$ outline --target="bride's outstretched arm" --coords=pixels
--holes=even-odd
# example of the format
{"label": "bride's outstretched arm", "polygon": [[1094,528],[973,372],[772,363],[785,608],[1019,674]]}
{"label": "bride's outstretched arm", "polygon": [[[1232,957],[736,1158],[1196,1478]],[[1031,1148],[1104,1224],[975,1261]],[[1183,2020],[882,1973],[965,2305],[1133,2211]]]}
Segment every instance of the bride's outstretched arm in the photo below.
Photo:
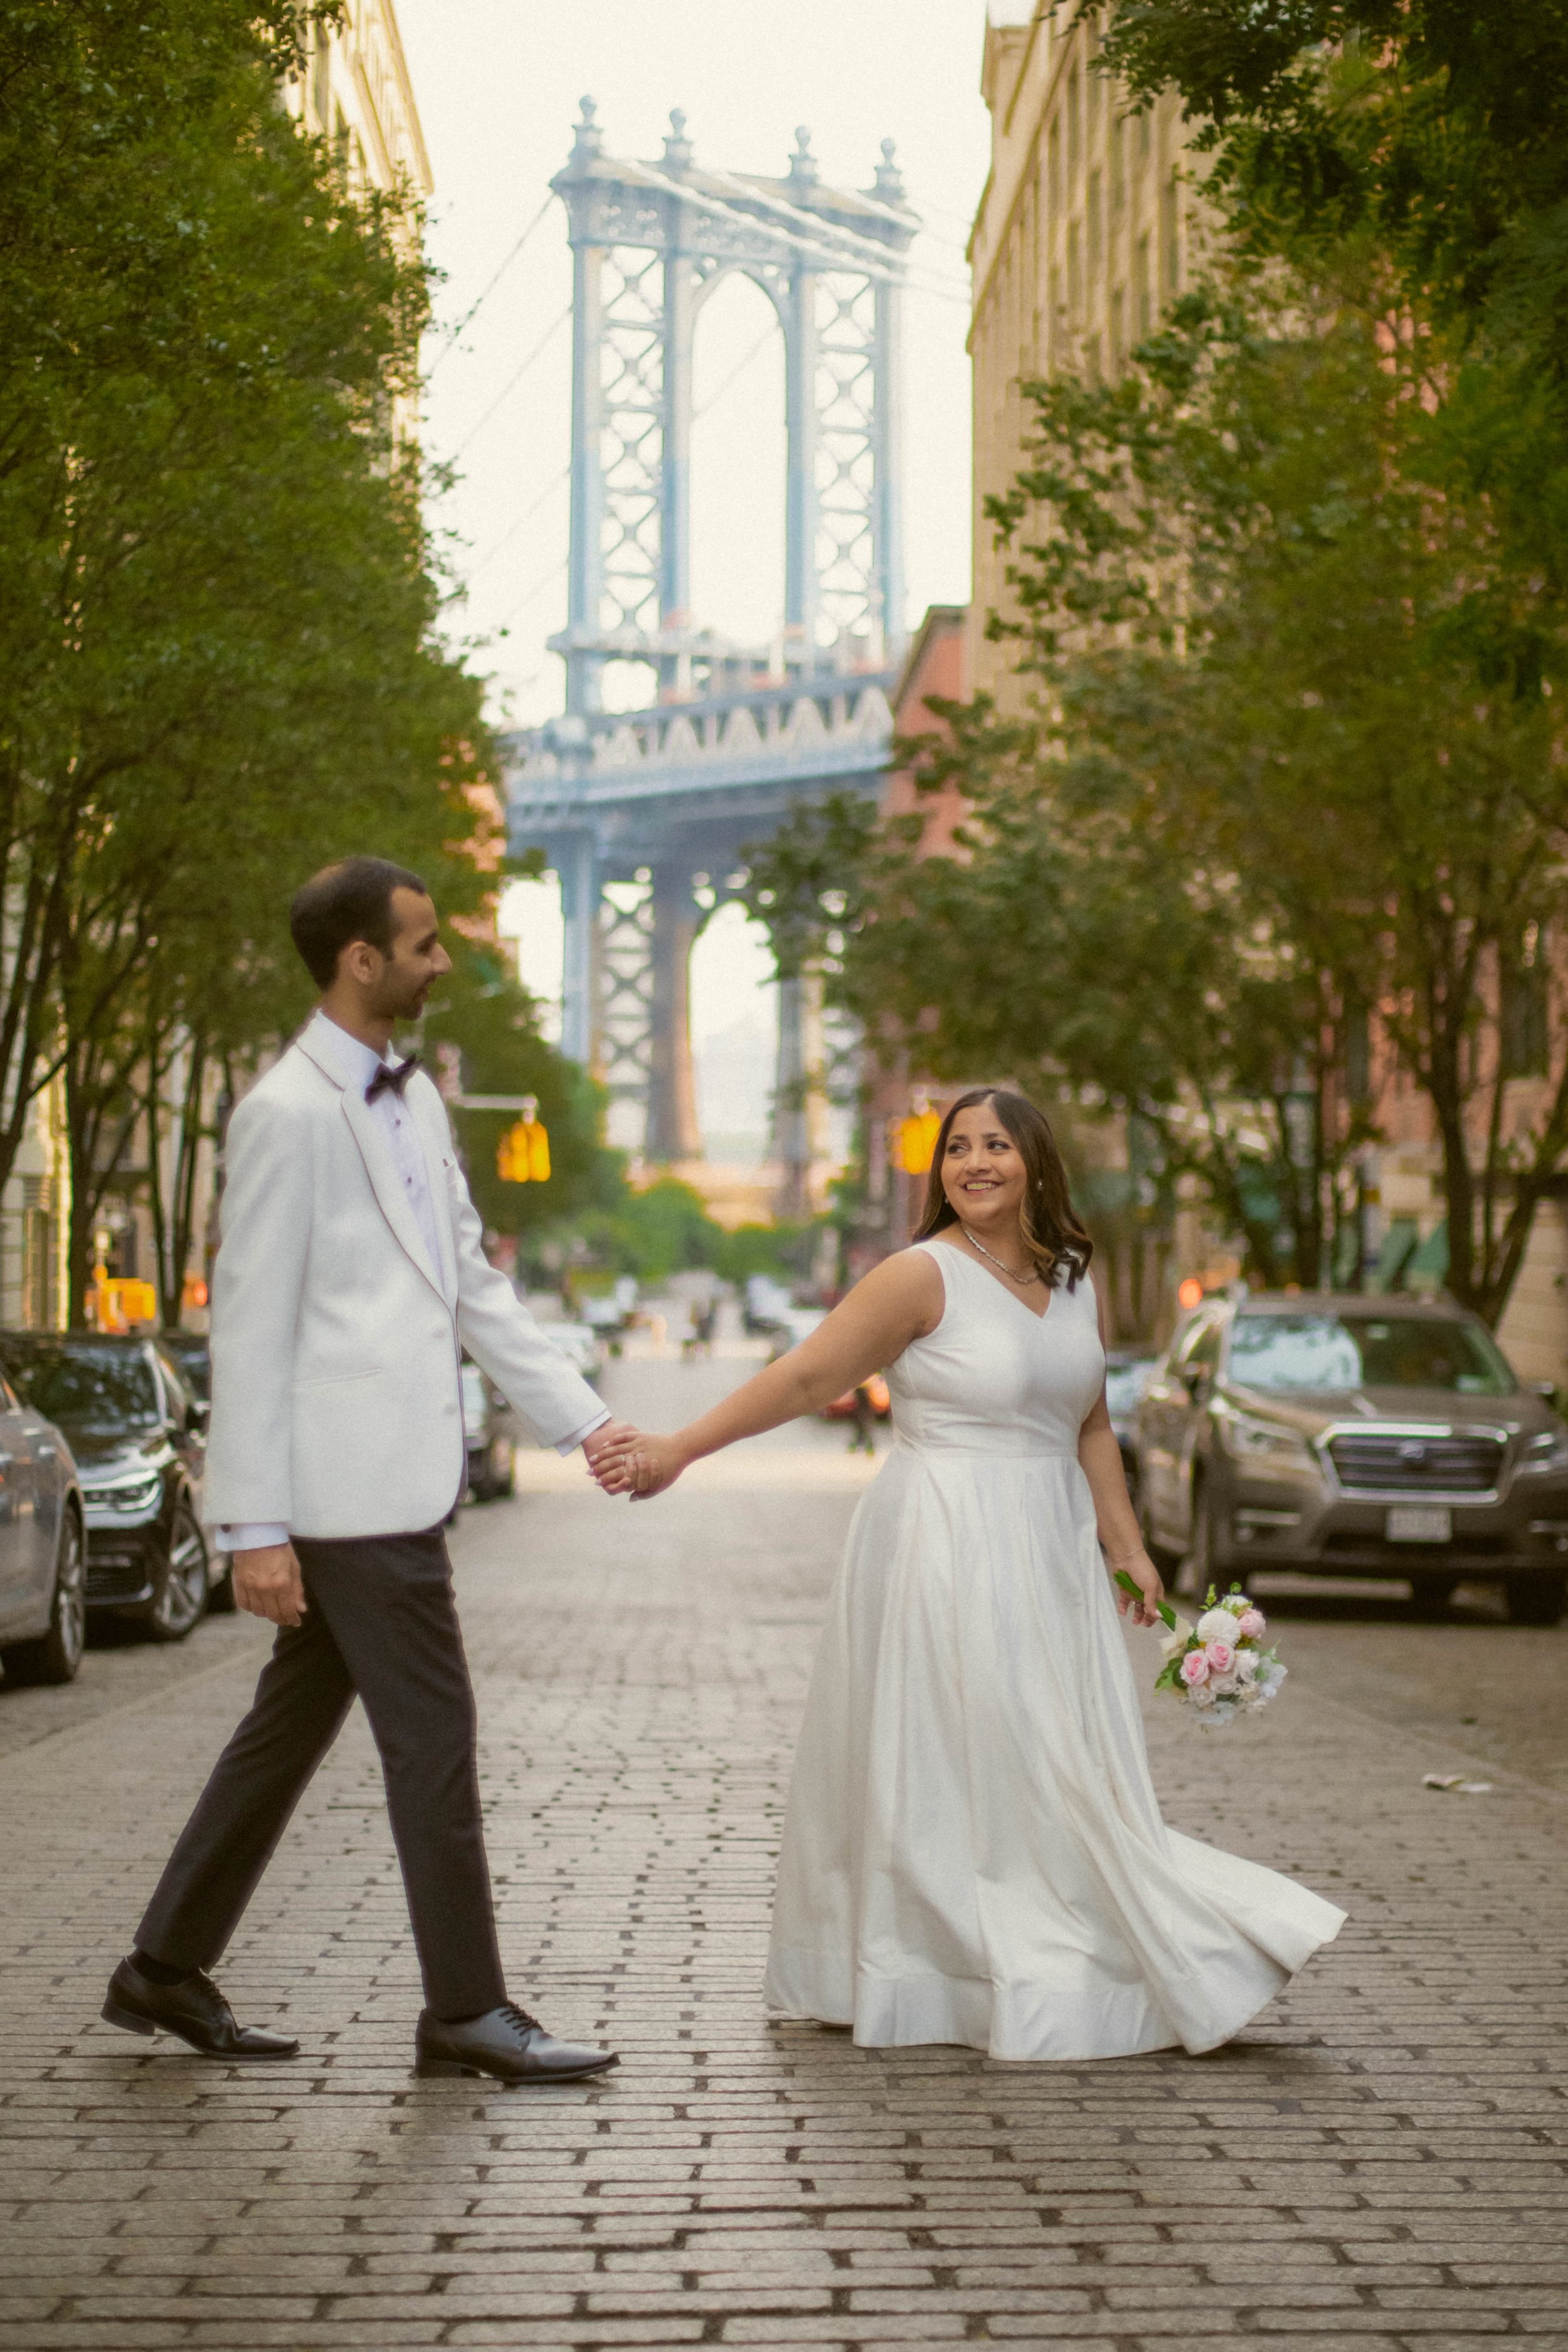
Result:
{"label": "bride's outstretched arm", "polygon": [[605,1492],[648,1496],[663,1490],[693,1461],[742,1438],[759,1433],[799,1416],[809,1415],[896,1360],[912,1340],[934,1329],[944,1309],[942,1276],[926,1252],[910,1249],[874,1267],[806,1339],[683,1430],[666,1435],[630,1433],[617,1444],[605,1449],[592,1467]]}

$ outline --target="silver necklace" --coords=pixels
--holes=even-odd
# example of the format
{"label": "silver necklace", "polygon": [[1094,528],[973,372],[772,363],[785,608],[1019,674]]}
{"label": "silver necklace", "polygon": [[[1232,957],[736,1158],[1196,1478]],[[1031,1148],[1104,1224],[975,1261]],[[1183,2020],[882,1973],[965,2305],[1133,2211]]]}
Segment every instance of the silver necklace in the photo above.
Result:
{"label": "silver necklace", "polygon": [[1040,1269],[1035,1265],[1028,1273],[1022,1275],[1016,1274],[984,1246],[961,1220],[961,1230],[975,1249],[1019,1286],[1026,1286],[1040,1279]]}

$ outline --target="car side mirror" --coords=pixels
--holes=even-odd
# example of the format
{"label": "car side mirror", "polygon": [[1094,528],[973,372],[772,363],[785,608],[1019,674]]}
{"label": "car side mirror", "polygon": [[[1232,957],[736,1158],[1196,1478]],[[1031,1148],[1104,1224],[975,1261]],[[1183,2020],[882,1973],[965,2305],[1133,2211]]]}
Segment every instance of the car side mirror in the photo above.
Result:
{"label": "car side mirror", "polygon": [[1557,1383],[1548,1378],[1528,1381],[1525,1385],[1528,1393],[1533,1393],[1555,1408],[1559,1391]]}
{"label": "car side mirror", "polygon": [[205,1401],[192,1398],[187,1403],[184,1422],[184,1430],[191,1433],[204,1433],[210,1415],[210,1405]]}

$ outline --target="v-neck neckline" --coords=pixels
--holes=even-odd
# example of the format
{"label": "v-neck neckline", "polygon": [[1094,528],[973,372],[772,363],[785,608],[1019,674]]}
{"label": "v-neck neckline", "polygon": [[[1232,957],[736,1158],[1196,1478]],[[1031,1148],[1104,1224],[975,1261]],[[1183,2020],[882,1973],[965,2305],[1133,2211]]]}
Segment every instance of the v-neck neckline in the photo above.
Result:
{"label": "v-neck neckline", "polygon": [[932,1245],[941,1247],[949,1255],[970,1265],[1037,1325],[1043,1325],[1050,1313],[1055,1293],[1055,1284],[1047,1284],[1047,1306],[1037,1314],[1014,1291],[1008,1289],[998,1275],[993,1274],[977,1259],[970,1256],[967,1252],[933,1235]]}

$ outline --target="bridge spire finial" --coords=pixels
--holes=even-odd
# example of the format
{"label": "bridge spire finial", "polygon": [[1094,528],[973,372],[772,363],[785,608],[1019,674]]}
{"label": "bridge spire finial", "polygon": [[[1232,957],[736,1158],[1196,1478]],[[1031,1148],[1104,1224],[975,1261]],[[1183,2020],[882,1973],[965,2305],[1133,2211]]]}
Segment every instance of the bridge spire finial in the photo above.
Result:
{"label": "bridge spire finial", "polygon": [[814,185],[819,178],[819,167],[817,160],[811,152],[811,132],[808,126],[797,126],[795,135],[796,148],[790,160],[789,178],[797,185]]}
{"label": "bridge spire finial", "polygon": [[669,113],[670,133],[664,141],[664,162],[668,171],[679,172],[689,168],[694,158],[693,143],[685,135],[688,117],[683,110],[676,107]]}
{"label": "bridge spire finial", "polygon": [[580,118],[574,128],[574,140],[572,161],[576,162],[597,156],[603,150],[603,131],[597,121],[597,108],[595,100],[585,94],[580,100]]}
{"label": "bridge spire finial", "polygon": [[875,173],[875,193],[881,199],[891,204],[903,205],[906,193],[902,173],[896,162],[896,142],[890,136],[880,142],[881,162]]}

